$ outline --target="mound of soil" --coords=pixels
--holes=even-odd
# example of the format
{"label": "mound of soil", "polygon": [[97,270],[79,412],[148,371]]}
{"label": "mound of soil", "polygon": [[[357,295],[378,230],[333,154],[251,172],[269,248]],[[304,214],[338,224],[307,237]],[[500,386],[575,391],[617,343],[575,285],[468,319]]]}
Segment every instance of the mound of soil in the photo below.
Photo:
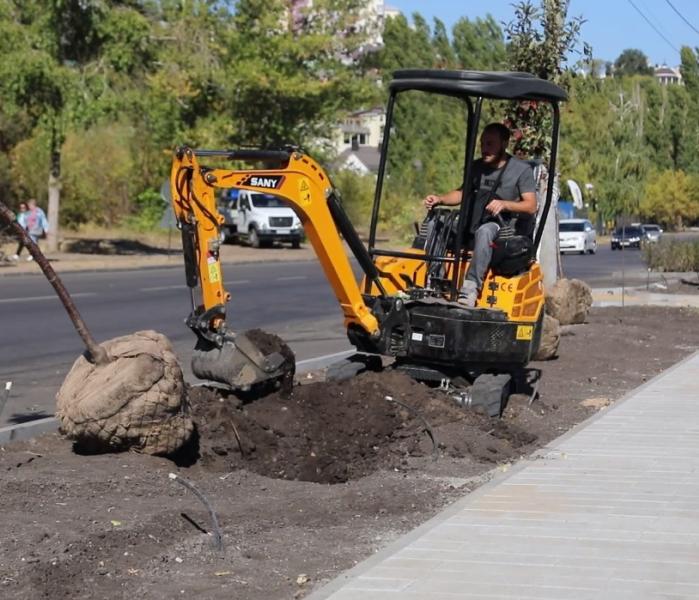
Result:
{"label": "mound of soil", "polygon": [[[193,418],[198,427],[200,461],[204,468],[216,471],[230,471],[241,467],[272,478],[331,483],[340,483],[363,477],[376,470],[399,468],[406,456],[428,456],[440,451],[451,456],[461,457],[470,454],[492,462],[510,459],[522,446],[534,442],[537,438],[508,424],[471,412],[465,412],[443,393],[416,382],[404,373],[389,371],[381,373],[367,372],[345,382],[321,382],[295,387],[289,392],[277,392],[243,406],[234,396],[222,396],[220,390],[204,387],[191,388],[189,396]],[[435,433],[435,429],[448,424],[452,425],[447,432]]]}

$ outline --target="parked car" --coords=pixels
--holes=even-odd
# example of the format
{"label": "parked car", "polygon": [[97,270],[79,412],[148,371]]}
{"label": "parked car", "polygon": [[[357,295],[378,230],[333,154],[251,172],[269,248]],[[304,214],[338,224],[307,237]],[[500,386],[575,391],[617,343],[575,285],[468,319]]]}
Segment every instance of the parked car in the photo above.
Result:
{"label": "parked car", "polygon": [[663,229],[659,226],[655,224],[644,224],[641,226],[644,233],[645,241],[652,243],[655,243],[659,241],[663,233]]}
{"label": "parked car", "polygon": [[559,247],[561,253],[568,252],[578,252],[581,254],[589,253],[594,254],[597,248],[596,232],[589,220],[583,219],[564,219],[559,222]]}
{"label": "parked car", "polygon": [[641,244],[644,239],[644,233],[642,227],[637,225],[628,225],[630,226],[619,227],[613,232],[611,240],[611,249],[613,250],[622,249],[626,247],[640,248]]}
{"label": "parked car", "polygon": [[225,219],[222,229],[222,241],[246,241],[255,248],[275,242],[283,242],[290,243],[293,248],[299,248],[304,234],[301,222],[293,210],[279,197],[269,194],[233,189],[219,199],[218,209]]}

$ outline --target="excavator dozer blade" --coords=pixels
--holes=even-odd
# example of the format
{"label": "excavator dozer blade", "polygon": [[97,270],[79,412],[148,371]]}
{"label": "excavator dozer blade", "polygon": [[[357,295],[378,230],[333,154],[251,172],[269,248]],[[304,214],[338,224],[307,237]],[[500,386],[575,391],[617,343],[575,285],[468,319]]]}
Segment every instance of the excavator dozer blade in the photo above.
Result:
{"label": "excavator dozer blade", "polygon": [[289,388],[293,382],[295,367],[295,356],[289,347],[277,336],[258,329],[253,329],[236,335],[228,340],[220,347],[200,338],[195,348],[192,359],[192,370],[195,376],[201,379],[221,383],[233,389],[246,391],[260,384],[277,384],[284,388]]}

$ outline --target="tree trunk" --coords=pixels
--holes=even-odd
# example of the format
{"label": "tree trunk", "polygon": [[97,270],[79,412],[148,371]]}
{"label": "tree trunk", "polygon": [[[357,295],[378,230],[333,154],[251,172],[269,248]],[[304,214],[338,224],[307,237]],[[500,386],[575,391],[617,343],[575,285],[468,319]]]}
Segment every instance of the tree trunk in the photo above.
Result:
{"label": "tree trunk", "polygon": [[47,239],[48,251],[55,252],[59,250],[59,225],[60,191],[61,157],[60,142],[54,126],[52,133],[50,166],[48,182],[48,214],[49,230],[47,234]]}
{"label": "tree trunk", "polygon": [[[551,203],[538,251],[538,258],[542,271],[545,289],[551,289],[558,279],[559,268],[559,249],[557,208],[559,195],[559,187],[558,176],[555,178]],[[546,190],[548,183],[548,177],[546,167],[542,165],[537,168],[542,170],[537,178],[537,194],[540,213],[539,220],[541,219],[543,210],[545,206]]]}

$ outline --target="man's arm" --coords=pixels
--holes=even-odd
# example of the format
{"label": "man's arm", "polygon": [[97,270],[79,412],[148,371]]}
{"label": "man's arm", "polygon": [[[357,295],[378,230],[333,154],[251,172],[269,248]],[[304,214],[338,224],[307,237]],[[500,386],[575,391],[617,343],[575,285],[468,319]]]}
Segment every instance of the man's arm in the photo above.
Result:
{"label": "man's arm", "polygon": [[525,168],[518,178],[516,188],[519,193],[519,199],[514,201],[510,200],[494,199],[486,206],[486,210],[492,214],[497,215],[503,211],[517,214],[534,215],[537,211],[536,184],[534,178],[532,168]]}
{"label": "man's arm", "polygon": [[425,197],[423,201],[426,208],[430,209],[437,205],[452,206],[457,205],[461,203],[462,195],[462,190],[456,189],[440,195],[431,194]]}
{"label": "man's arm", "polygon": [[494,199],[486,206],[486,210],[495,216],[503,212],[508,212],[520,214],[527,214],[531,215],[536,213],[537,209],[537,203],[536,194],[532,192],[522,193],[521,201],[510,201],[498,199]]}

